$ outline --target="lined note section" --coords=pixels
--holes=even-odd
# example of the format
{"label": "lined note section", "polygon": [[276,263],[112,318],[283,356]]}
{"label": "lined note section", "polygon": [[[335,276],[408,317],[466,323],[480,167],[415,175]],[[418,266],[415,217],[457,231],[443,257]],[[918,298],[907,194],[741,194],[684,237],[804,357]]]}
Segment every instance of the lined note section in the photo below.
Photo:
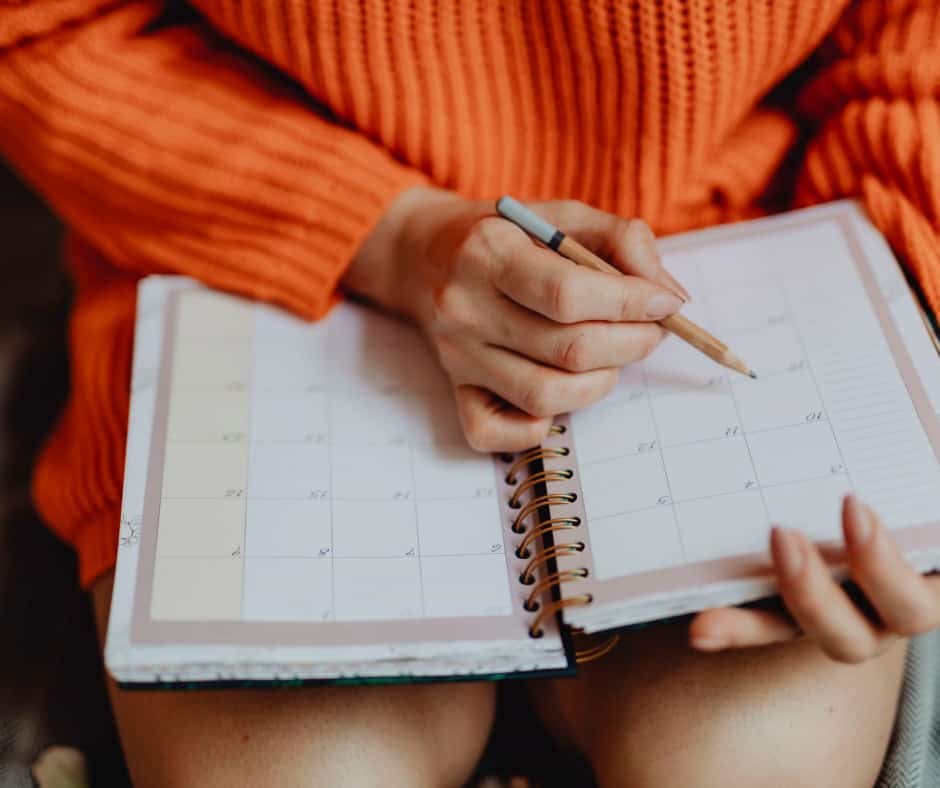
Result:
{"label": "lined note section", "polygon": [[754,381],[724,370],[674,337],[668,337],[647,361],[624,369],[618,388],[603,402],[570,416],[596,577],[601,580],[733,556],[765,552],[772,522],[797,527],[816,540],[839,540],[841,497],[853,490],[880,512],[891,529],[940,520],[940,467],[853,254],[851,226],[829,218],[670,248],[665,264],[693,292],[695,301],[682,312],[723,339],[760,374]]}

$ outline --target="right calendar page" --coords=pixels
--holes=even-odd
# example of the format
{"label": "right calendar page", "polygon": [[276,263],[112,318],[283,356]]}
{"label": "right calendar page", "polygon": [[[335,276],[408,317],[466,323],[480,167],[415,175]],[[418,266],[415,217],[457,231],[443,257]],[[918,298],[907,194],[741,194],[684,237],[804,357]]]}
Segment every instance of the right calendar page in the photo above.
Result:
{"label": "right calendar page", "polygon": [[[577,500],[553,509],[551,515],[580,517],[586,526],[560,534],[558,541],[583,542],[585,551],[559,558],[559,570],[586,569],[562,594],[591,602],[565,610],[565,621],[592,631],[760,597],[774,592],[768,553],[769,531],[774,523],[796,528],[827,546],[834,571],[840,572],[840,506],[845,493],[854,492],[878,510],[919,569],[932,569],[940,552],[940,425],[937,418],[940,366],[927,325],[891,251],[854,203],[846,202],[668,239],[660,243],[665,264],[694,295],[683,313],[722,339],[759,374],[755,381],[724,369],[672,335],[645,361],[624,369],[618,388],[605,400],[565,419],[566,432],[550,439],[573,453],[546,461],[549,466],[572,467]],[[553,483],[553,492],[572,489],[572,484]]]}

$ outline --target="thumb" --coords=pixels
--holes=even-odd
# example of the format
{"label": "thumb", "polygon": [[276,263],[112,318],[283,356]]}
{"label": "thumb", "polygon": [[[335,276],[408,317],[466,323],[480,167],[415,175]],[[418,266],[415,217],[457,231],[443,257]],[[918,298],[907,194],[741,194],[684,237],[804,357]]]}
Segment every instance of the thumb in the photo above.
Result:
{"label": "thumb", "polygon": [[558,227],[561,231],[586,247],[624,273],[645,278],[669,290],[687,302],[691,300],[689,293],[664,267],[655,244],[655,236],[645,221],[639,218],[628,219],[602,211],[578,201],[560,200],[529,205],[533,210]]}
{"label": "thumb", "polygon": [[719,651],[732,648],[756,647],[795,640],[803,634],[792,619],[781,613],[755,607],[742,608],[713,608],[698,613],[691,622],[689,629],[690,646],[699,651]]}

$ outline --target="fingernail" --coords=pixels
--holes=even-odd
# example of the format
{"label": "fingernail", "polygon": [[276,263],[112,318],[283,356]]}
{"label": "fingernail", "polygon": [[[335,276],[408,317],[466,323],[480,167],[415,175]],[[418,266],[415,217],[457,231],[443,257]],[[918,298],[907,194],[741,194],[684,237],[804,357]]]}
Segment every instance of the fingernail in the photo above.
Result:
{"label": "fingernail", "polygon": [[855,495],[850,494],[845,498],[846,522],[846,538],[851,547],[862,547],[868,542],[872,531],[872,521],[868,511]]}
{"label": "fingernail", "polygon": [[728,643],[724,638],[718,637],[694,637],[690,642],[692,647],[697,650],[706,651],[718,651],[724,649]]}
{"label": "fingernail", "polygon": [[678,296],[665,292],[659,292],[652,295],[647,302],[646,317],[652,320],[659,320],[675,313],[681,308],[683,302]]}
{"label": "fingernail", "polygon": [[671,284],[673,290],[684,302],[689,303],[692,301],[691,295],[683,285],[670,273],[663,268],[666,277]]}
{"label": "fingernail", "polygon": [[795,534],[784,528],[776,526],[772,530],[771,547],[775,561],[784,577],[792,578],[799,574],[803,566],[804,559],[801,547]]}

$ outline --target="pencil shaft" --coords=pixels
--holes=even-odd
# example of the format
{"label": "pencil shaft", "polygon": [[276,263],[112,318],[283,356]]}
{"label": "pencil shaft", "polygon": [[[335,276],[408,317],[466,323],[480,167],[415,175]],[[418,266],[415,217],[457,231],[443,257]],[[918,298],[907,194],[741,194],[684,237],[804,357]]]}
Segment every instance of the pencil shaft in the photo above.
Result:
{"label": "pencil shaft", "polygon": [[677,313],[660,320],[659,324],[704,353],[714,358],[728,351],[729,347],[681,314]]}
{"label": "pencil shaft", "polygon": [[620,271],[570,237],[564,236],[557,248],[559,253],[578,264],[604,273],[621,274]]}

